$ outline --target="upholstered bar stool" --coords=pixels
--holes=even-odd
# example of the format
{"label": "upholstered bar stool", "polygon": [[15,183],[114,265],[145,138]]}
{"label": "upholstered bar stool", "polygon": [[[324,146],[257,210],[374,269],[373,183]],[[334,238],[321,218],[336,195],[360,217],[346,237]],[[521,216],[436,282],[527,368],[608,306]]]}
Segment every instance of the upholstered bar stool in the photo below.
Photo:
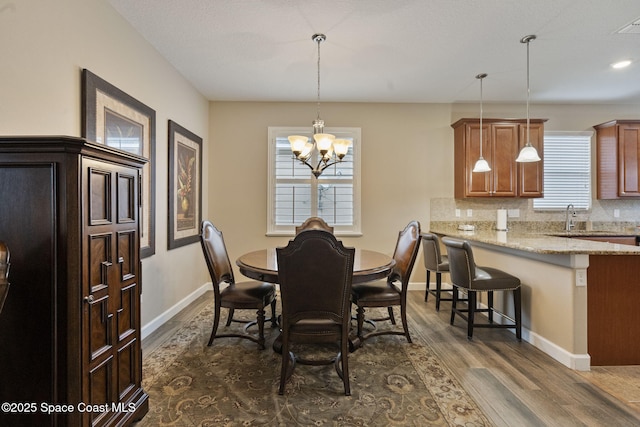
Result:
{"label": "upholstered bar stool", "polygon": [[[440,310],[440,301],[452,301],[452,298],[442,298],[442,292],[449,292],[442,290],[442,272],[449,272],[449,262],[447,256],[441,254],[439,237],[431,233],[421,233],[424,263],[426,270],[426,277],[425,302],[427,302],[429,294],[435,295],[436,301],[436,311]],[[430,283],[430,272],[434,272],[436,276],[436,288],[431,290]]]}
{"label": "upholstered bar stool", "polygon": [[[452,284],[456,287],[466,291],[468,295],[468,309],[461,309],[457,307],[458,297],[458,292],[453,292],[452,310],[450,324],[453,325],[456,314],[468,322],[468,339],[472,339],[474,327],[493,328],[511,328],[515,329],[517,340],[521,341],[521,284],[520,279],[497,268],[476,266],[471,246],[467,241],[460,240],[444,237],[442,240],[447,249],[450,273]],[[510,318],[506,314],[493,310],[493,295],[494,291],[512,291],[515,315],[515,319]],[[478,292],[487,292],[487,309],[476,309],[477,296]],[[475,323],[475,314],[479,312],[486,312],[488,317],[488,323]],[[493,323],[493,313],[508,319],[511,323]]]}

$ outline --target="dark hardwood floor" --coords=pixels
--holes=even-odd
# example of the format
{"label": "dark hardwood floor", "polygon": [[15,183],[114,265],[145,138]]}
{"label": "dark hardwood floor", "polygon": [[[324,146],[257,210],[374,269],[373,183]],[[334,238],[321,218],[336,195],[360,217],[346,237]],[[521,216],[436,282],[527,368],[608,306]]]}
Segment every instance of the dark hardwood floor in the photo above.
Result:
{"label": "dark hardwood floor", "polygon": [[[517,343],[514,333],[503,330],[478,329],[474,334],[473,342],[466,339],[466,325],[458,318],[454,326],[449,325],[450,303],[442,301],[440,312],[436,312],[433,296],[425,304],[423,291],[409,291],[408,316],[419,326],[411,329],[412,336],[419,336],[430,344],[459,381],[496,426],[640,426],[640,366],[616,367],[597,367],[588,372],[577,372],[565,367],[526,342]],[[200,311],[203,306],[212,303],[213,295],[210,291],[201,297],[142,341],[143,357],[163,342]]]}

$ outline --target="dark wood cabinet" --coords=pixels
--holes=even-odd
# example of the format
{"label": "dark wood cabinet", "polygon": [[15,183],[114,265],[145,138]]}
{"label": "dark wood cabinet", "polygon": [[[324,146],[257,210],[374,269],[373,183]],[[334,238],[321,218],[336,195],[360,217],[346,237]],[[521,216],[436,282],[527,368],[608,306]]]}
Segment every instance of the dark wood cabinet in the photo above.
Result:
{"label": "dark wood cabinet", "polygon": [[[143,158],[75,137],[0,137],[0,237],[11,249],[11,289],[0,317],[0,400],[24,404],[14,412],[1,411],[0,425],[41,426],[96,426],[125,425],[143,417],[148,410],[148,397],[141,386],[142,372],[140,320],[141,271],[139,233],[141,167],[146,162]],[[61,405],[48,414],[44,405]]]}
{"label": "dark wood cabinet", "polygon": [[[527,128],[525,119],[483,119],[482,153],[492,169],[488,172],[471,172],[480,154],[480,126],[479,119],[462,119],[452,124],[454,131],[454,194],[456,198],[477,197],[543,197],[543,162],[519,163],[515,161],[521,148],[526,144]],[[530,119],[530,141],[542,158],[544,135],[544,119]]]}
{"label": "dark wood cabinet", "polygon": [[615,120],[594,126],[596,133],[597,181],[597,199],[636,198],[640,197],[640,120]]}

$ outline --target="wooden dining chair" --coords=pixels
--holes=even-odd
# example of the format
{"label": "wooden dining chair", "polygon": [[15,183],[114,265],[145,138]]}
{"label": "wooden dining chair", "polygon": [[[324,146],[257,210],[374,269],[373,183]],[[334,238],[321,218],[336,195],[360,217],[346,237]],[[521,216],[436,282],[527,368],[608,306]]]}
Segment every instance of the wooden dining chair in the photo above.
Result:
{"label": "wooden dining chair", "polygon": [[[230,337],[244,338],[257,343],[261,349],[265,348],[264,328],[265,318],[265,307],[271,305],[271,318],[272,326],[277,326],[276,315],[276,290],[274,284],[265,282],[251,281],[236,283],[222,234],[210,221],[204,220],[201,225],[200,239],[205,259],[212,281],[215,301],[214,306],[214,317],[212,330],[208,345],[211,346],[215,338]],[[258,325],[258,337],[248,334],[231,333],[217,334],[221,313],[221,306],[229,309],[229,316],[227,322],[228,327],[232,321],[245,323],[245,331],[254,324]],[[257,320],[249,322],[232,319],[235,309],[248,309],[257,310]],[[221,285],[227,285],[222,290]]]}
{"label": "wooden dining chair", "polygon": [[[279,394],[283,394],[286,382],[293,372],[296,364],[327,365],[332,363],[343,382],[345,396],[350,394],[349,371],[348,359],[349,349],[348,341],[350,328],[351,308],[350,298],[355,252],[355,248],[347,248],[331,233],[325,230],[306,230],[301,232],[283,248],[277,248],[278,273],[282,306],[281,326],[282,358]],[[312,344],[325,344],[332,343],[337,345],[337,355],[330,359],[318,358],[310,358],[294,354],[291,350],[293,344],[302,344],[305,348]]]}
{"label": "wooden dining chair", "polygon": [[332,233],[334,232],[334,227],[328,225],[325,220],[320,217],[315,217],[310,217],[305,220],[300,226],[296,226],[296,235],[301,231],[311,229],[320,229],[328,231]]}
{"label": "wooden dining chair", "polygon": [[[406,310],[407,304],[406,300],[410,276],[418,253],[420,242],[420,222],[412,221],[399,233],[393,256],[395,263],[393,270],[386,280],[356,284],[352,285],[352,301],[357,307],[357,334],[360,344],[366,339],[376,336],[385,334],[404,335],[409,343],[412,343],[407,323]],[[403,332],[391,329],[379,331],[377,329],[364,335],[363,328],[365,320],[365,308],[374,307],[386,307],[388,311],[388,316],[380,319],[370,319],[377,322],[389,320],[395,326],[395,317],[393,311],[393,306],[400,306],[400,310]]]}

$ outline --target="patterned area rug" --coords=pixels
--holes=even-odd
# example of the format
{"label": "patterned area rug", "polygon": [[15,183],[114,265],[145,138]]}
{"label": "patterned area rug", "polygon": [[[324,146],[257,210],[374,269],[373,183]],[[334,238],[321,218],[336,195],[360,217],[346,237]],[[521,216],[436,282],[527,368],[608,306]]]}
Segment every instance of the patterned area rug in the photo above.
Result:
{"label": "patterned area rug", "polygon": [[[416,333],[413,344],[408,344],[403,337],[388,335],[368,340],[362,348],[349,355],[351,396],[344,396],[343,386],[333,366],[297,365],[293,375],[287,384],[284,396],[278,395],[281,356],[271,350],[271,343],[279,332],[266,326],[267,350],[259,351],[256,344],[246,340],[230,338],[217,339],[211,347],[206,347],[213,317],[211,306],[197,314],[194,319],[150,354],[145,354],[143,362],[143,386],[150,397],[150,411],[137,426],[256,426],[321,426],[326,425],[349,426],[487,426],[491,424],[472,399]],[[413,322],[410,326],[414,331],[418,326]],[[237,323],[228,328],[241,328]]]}

